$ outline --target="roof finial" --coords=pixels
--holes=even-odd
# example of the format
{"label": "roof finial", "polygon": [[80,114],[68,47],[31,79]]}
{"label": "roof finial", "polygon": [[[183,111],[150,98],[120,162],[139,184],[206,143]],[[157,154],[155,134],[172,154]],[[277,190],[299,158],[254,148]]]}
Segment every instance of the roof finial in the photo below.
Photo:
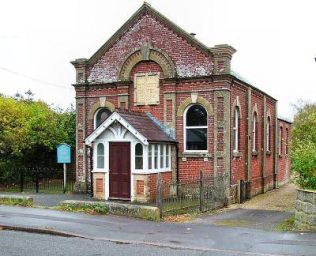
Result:
{"label": "roof finial", "polygon": [[151,5],[148,1],[144,1],[144,5],[146,5],[151,6]]}

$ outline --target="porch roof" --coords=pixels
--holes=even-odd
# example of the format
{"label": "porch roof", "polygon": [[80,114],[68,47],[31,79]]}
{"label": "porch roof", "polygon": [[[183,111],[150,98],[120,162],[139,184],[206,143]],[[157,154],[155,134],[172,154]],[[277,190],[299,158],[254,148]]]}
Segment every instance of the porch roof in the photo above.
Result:
{"label": "porch roof", "polygon": [[122,125],[143,143],[148,145],[148,142],[177,142],[166,133],[145,113],[140,112],[124,111],[120,110],[114,112],[95,130],[85,139],[85,144],[89,145],[110,126],[113,122],[118,122]]}

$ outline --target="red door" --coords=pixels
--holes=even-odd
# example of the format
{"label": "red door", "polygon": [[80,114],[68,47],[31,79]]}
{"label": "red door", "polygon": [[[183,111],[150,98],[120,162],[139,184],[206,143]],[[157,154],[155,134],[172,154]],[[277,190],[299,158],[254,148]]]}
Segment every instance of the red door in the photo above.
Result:
{"label": "red door", "polygon": [[130,161],[130,142],[110,142],[109,147],[109,170],[110,168],[109,177],[109,195],[111,198],[130,199],[130,185],[131,179],[130,174],[131,176]]}

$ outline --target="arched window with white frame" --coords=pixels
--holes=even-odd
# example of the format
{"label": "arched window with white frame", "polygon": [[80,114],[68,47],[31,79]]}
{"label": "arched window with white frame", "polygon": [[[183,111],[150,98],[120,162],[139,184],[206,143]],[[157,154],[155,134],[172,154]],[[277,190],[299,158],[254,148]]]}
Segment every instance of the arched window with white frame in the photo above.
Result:
{"label": "arched window with white frame", "polygon": [[283,151],[283,127],[281,126],[279,130],[279,155],[282,155]]}
{"label": "arched window with white frame", "polygon": [[240,127],[239,122],[240,114],[240,110],[238,106],[236,106],[234,110],[233,123],[233,150],[234,152],[238,152],[239,150],[239,141]]}
{"label": "arched window with white frame", "polygon": [[252,150],[253,152],[257,152],[257,126],[258,128],[257,121],[257,114],[255,111],[253,115],[252,130]]}
{"label": "arched window with white frame", "polygon": [[103,143],[99,143],[97,146],[96,158],[97,158],[96,160],[97,164],[97,168],[100,169],[104,168],[104,154],[105,152]]}
{"label": "arched window with white frame", "polygon": [[135,147],[135,169],[141,170],[142,168],[143,170],[143,147],[141,143],[137,143]]}
{"label": "arched window with white frame", "polygon": [[112,113],[106,108],[99,108],[96,112],[94,116],[94,129],[98,128],[110,115]]}
{"label": "arched window with white frame", "polygon": [[266,150],[269,151],[271,150],[271,120],[269,115],[267,119],[266,130]]}
{"label": "arched window with white frame", "polygon": [[208,129],[207,122],[207,113],[204,107],[200,105],[196,104],[188,107],[185,113],[184,118],[184,145],[185,151],[207,151],[207,133]]}

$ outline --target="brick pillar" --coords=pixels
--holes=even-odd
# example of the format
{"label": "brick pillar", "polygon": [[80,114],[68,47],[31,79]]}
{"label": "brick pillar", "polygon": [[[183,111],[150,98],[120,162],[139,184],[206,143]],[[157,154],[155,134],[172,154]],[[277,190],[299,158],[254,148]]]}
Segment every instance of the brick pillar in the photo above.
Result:
{"label": "brick pillar", "polygon": [[231,152],[230,147],[230,92],[227,90],[220,91],[215,91],[214,94],[214,176],[225,174],[226,178],[224,181],[224,190],[225,196],[228,200],[230,196],[230,173],[231,169],[230,163],[231,159],[230,152]]}
{"label": "brick pillar", "polygon": [[86,136],[85,117],[85,112],[86,106],[84,98],[77,98],[76,103],[77,114],[76,115],[76,181],[75,186],[74,188],[75,192],[85,192],[87,191],[86,186],[86,166],[87,162],[86,153],[86,148],[84,144],[84,140]]}
{"label": "brick pillar", "polygon": [[263,123],[263,137],[262,139],[263,143],[262,156],[262,192],[265,193],[266,191],[265,187],[266,183],[266,157],[267,149],[266,151],[267,143],[267,109],[266,96],[264,96],[263,99],[263,117],[262,115],[263,120],[262,125]]}

